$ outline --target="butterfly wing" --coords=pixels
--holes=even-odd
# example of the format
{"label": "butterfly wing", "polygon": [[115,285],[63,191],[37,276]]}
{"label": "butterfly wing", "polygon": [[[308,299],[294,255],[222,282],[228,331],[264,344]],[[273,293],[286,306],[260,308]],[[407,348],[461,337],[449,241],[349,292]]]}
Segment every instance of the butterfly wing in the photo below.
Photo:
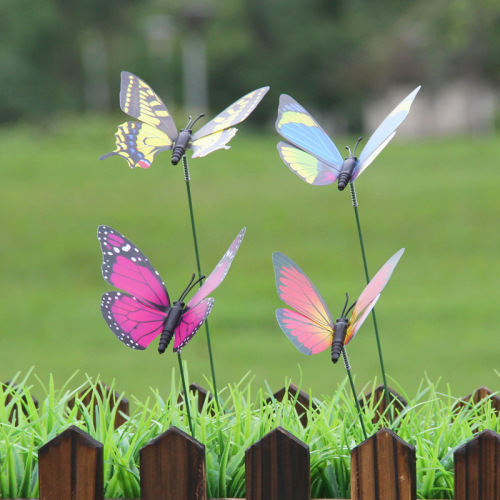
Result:
{"label": "butterfly wing", "polygon": [[192,307],[187,306],[182,316],[181,320],[175,331],[175,338],[173,350],[175,353],[181,352],[182,348],[188,343],[205,321],[212,309],[214,301],[214,298],[207,298],[196,304]]}
{"label": "butterfly wing", "polygon": [[277,319],[283,331],[299,350],[307,354],[314,354],[328,347],[332,343],[334,324],[329,311],[323,299],[316,288],[302,270],[290,259],[280,252],[273,252],[273,262],[277,291],[280,298],[288,305],[296,310],[280,309],[276,312]]}
{"label": "butterfly wing", "polygon": [[277,146],[280,156],[284,162],[290,169],[293,172],[306,182],[313,185],[327,185],[333,183],[337,178],[338,172],[334,171],[331,167],[317,158],[302,150],[297,148],[289,143],[280,140]]}
{"label": "butterfly wing", "polygon": [[[288,95],[283,94],[280,97],[278,116],[275,126],[279,134],[296,147],[310,154],[319,160],[323,169],[329,168],[332,176],[337,177],[341,169],[344,160],[334,143],[326,133],[315,120],[301,105]],[[289,167],[293,170],[293,166],[285,160]]]}
{"label": "butterfly wing", "polygon": [[103,295],[101,303],[101,309],[103,317],[111,330],[117,337],[121,341],[129,347],[136,349],[143,350],[156,338],[162,333],[165,319],[168,314],[155,308],[149,307],[134,297],[128,294],[119,292],[108,292]]}
{"label": "butterfly wing", "polygon": [[384,120],[375,131],[370,138],[360,155],[352,176],[351,182],[364,171],[385,147],[395,135],[397,129],[407,116],[414,99],[420,89],[420,85],[401,102],[393,110]]}
{"label": "butterfly wing", "polygon": [[131,294],[145,304],[162,311],[166,310],[171,305],[166,287],[160,276],[144,254],[129,240],[117,231],[107,226],[98,226],[98,239],[100,243],[103,258],[102,273],[105,280],[112,285]]}
{"label": "butterfly wing", "polygon": [[193,307],[217,288],[226,276],[245,234],[246,228],[243,228],[232,243],[227,251],[206,280],[189,302],[187,307]]}
{"label": "butterfly wing", "polygon": [[166,106],[150,86],[135,75],[124,71],[121,75],[120,108],[126,113],[142,122],[127,122],[120,125],[116,134],[116,150],[101,157],[102,160],[114,155],[119,155],[126,159],[131,168],[140,167],[145,168],[149,167],[158,153],[172,148],[178,134],[175,124]]}
{"label": "butterfly wing", "polygon": [[366,317],[374,306],[380,294],[385,287],[401,257],[404,252],[404,247],[394,254],[382,267],[372,279],[362,292],[357,301],[350,319],[348,328],[344,342],[345,345],[350,342]]}
{"label": "butterfly wing", "polygon": [[318,353],[330,347],[332,343],[333,330],[329,326],[325,326],[315,322],[306,316],[297,312],[283,308],[276,310],[276,316],[278,323],[285,334],[297,348],[303,353],[309,355]]}
{"label": "butterfly wing", "polygon": [[227,142],[232,139],[238,130],[234,128],[230,128],[246,119],[260,102],[269,89],[267,86],[255,90],[244,96],[227,108],[205,125],[194,134],[189,148],[193,150],[193,158],[204,156],[215,150],[223,148],[228,149]]}
{"label": "butterfly wing", "polygon": [[116,155],[123,157],[127,162],[131,168],[141,167],[142,168],[149,168],[157,154],[163,151],[172,149],[172,141],[160,130],[147,124],[129,121],[119,125],[115,135],[116,141],[116,149],[112,152],[105,154],[99,158],[103,160],[111,156]]}

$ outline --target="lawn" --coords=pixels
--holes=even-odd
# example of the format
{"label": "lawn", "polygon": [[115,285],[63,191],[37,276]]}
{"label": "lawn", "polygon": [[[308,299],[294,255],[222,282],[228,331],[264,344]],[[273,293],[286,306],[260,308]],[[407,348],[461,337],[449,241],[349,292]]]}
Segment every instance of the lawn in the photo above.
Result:
{"label": "lawn", "polygon": [[[155,344],[141,353],[127,348],[112,335],[100,314],[101,293],[113,289],[101,278],[101,255],[96,236],[98,224],[111,225],[138,245],[162,275],[173,299],[180,295],[196,268],[182,166],[170,166],[169,154],[161,154],[149,170],[130,170],[123,159],[116,157],[100,162],[98,157],[114,148],[113,132],[124,116],[105,119],[89,117],[0,130],[1,163],[2,243],[0,247],[2,340],[0,355],[0,379],[8,380],[18,371],[25,373],[31,366],[44,381],[52,372],[59,387],[77,369],[81,381],[86,373],[109,381],[116,379],[118,389],[143,399],[151,386],[169,389],[172,370],[178,363],[171,350],[159,356]],[[376,307],[387,374],[412,393],[426,373],[433,380],[451,385],[453,395],[465,395],[481,385],[499,390],[500,352],[498,312],[500,185],[500,140],[496,138],[407,141],[397,137],[356,183],[360,216],[371,275],[402,246],[407,249]],[[327,353],[306,358],[286,339],[275,321],[274,310],[282,305],[276,294],[271,257],[273,251],[282,251],[300,265],[322,293],[335,319],[342,310],[346,291],[355,299],[366,285],[349,190],[339,193],[335,187],[311,187],[292,174],[279,158],[276,148],[278,137],[271,128],[259,134],[243,123],[229,151],[218,151],[205,158],[190,160],[191,184],[203,273],[209,273],[242,227],[247,226],[246,235],[225,282],[213,294],[215,305],[209,320],[219,389],[251,372],[256,388],[266,382],[277,391],[289,377],[316,395],[331,394],[346,375],[342,366],[332,366]],[[358,391],[380,374],[373,327],[369,318],[348,349]],[[182,352],[192,380],[207,386],[211,377],[203,328]],[[353,140],[335,139],[339,148]]]}

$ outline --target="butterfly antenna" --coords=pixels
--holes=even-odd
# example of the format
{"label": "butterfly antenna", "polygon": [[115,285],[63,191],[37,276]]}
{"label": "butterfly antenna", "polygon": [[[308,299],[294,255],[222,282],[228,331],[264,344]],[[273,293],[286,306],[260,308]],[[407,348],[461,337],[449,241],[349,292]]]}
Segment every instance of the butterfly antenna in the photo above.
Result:
{"label": "butterfly antenna", "polygon": [[192,116],[190,114],[188,123],[186,126],[183,130],[187,130],[191,131],[194,125],[198,120],[204,116],[204,113],[203,113],[193,120]]}
{"label": "butterfly antenna", "polygon": [[346,300],[341,316],[343,318],[347,317],[344,315],[348,313],[346,313],[347,304],[348,306],[349,296],[347,292],[346,295]]}
{"label": "butterfly antenna", "polygon": [[352,155],[355,156],[355,152],[357,147],[359,143],[362,139],[362,137],[359,137],[355,145],[353,150]]}
{"label": "butterfly antenna", "polygon": [[357,302],[356,300],[349,308],[345,313],[346,315],[346,317],[355,306]]}
{"label": "butterfly antenna", "polygon": [[193,273],[190,281],[186,288],[181,295],[179,299],[179,301],[183,301],[185,298],[193,288],[193,287],[206,277],[204,275],[195,281],[195,274]]}
{"label": "butterfly antenna", "polygon": [[345,149],[347,149],[349,154],[349,157],[353,156],[352,155],[351,151],[349,147],[350,146],[345,146]]}

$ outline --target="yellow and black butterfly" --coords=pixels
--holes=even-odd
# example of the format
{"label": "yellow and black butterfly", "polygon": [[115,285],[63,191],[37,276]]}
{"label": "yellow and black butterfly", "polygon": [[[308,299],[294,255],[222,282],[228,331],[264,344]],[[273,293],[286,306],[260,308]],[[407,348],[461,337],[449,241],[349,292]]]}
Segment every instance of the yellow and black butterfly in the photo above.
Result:
{"label": "yellow and black butterfly", "polygon": [[150,167],[156,155],[164,150],[173,150],[171,163],[176,165],[188,149],[193,150],[193,158],[204,156],[218,149],[230,149],[226,144],[233,138],[237,131],[233,126],[247,118],[270,88],[264,87],[253,91],[238,100],[193,134],[192,128],[196,121],[204,115],[199,115],[194,121],[190,116],[187,126],[179,132],[171,115],[163,102],[148,84],[133,74],[123,71],[121,75],[120,107],[126,113],[141,122],[129,121],[119,125],[116,134],[116,149],[100,158],[105,159],[113,155],[119,155],[126,159],[131,168],[139,167],[146,168]]}

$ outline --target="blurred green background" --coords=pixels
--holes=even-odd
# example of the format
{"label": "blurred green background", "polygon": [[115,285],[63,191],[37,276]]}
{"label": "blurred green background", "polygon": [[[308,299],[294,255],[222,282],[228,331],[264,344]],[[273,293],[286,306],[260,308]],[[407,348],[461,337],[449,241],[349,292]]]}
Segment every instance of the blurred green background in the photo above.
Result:
{"label": "blurred green background", "polygon": [[[138,245],[161,273],[172,297],[179,295],[196,269],[182,167],[171,167],[168,153],[160,155],[149,170],[130,170],[118,156],[100,163],[99,156],[113,149],[115,127],[126,119],[118,108],[119,74],[123,68],[141,76],[163,97],[180,128],[192,110],[206,105],[211,117],[250,90],[268,84],[271,90],[231,143],[231,149],[190,161],[193,197],[203,272],[210,272],[243,225],[248,232],[225,282],[213,294],[216,304],[209,319],[219,388],[251,372],[260,388],[266,380],[277,391],[289,376],[318,395],[332,392],[345,375],[342,365],[332,366],[327,353],[306,358],[285,338],[274,318],[274,309],[282,306],[275,290],[271,253],[278,249],[297,262],[317,285],[335,317],[341,312],[345,291],[357,298],[365,283],[350,193],[310,186],[288,171],[275,150],[278,137],[273,128],[280,93],[289,93],[310,110],[333,136],[337,146],[352,145],[361,131],[369,136],[365,111],[371,100],[388,95],[385,116],[404,95],[391,96],[391,88],[423,86],[400,133],[355,185],[371,275],[402,246],[407,250],[376,308],[387,373],[411,393],[425,375],[451,384],[453,395],[465,395],[481,385],[499,389],[498,301],[500,188],[498,122],[495,108],[471,110],[469,114],[485,116],[482,125],[431,133],[437,117],[425,117],[434,95],[444,95],[447,86],[459,81],[474,82],[496,95],[500,73],[500,6],[494,2],[386,2],[383,6],[366,1],[155,2],[67,2],[40,0],[34,10],[24,0],[8,0],[0,4],[0,134],[2,229],[0,252],[1,335],[0,376],[5,381],[33,366],[44,382],[52,372],[60,386],[74,371],[117,381],[117,390],[143,398],[151,387],[168,387],[177,359],[170,351],[160,357],[154,347],[141,352],[128,349],[113,336],[100,315],[100,294],[112,288],[100,277],[101,255],[96,237],[98,224],[111,225]],[[369,319],[348,348],[358,389],[380,375],[372,324]],[[183,351],[192,381],[207,385],[203,376],[211,377],[203,328]],[[206,63],[206,72],[189,73]],[[419,99],[429,106],[417,111]]]}

